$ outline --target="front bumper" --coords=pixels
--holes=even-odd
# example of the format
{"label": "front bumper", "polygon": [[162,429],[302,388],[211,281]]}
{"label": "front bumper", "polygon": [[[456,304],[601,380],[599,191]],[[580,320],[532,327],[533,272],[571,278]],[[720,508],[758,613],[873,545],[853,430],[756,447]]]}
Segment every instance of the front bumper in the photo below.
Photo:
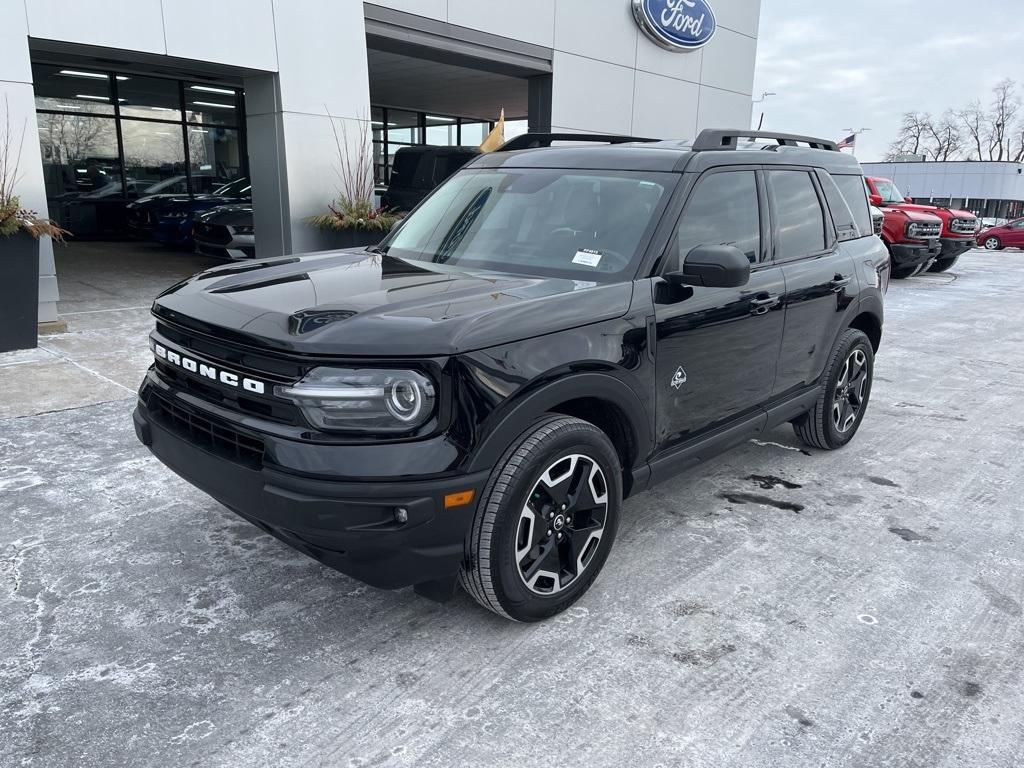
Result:
{"label": "front bumper", "polygon": [[[245,519],[320,562],[375,587],[391,589],[448,578],[456,574],[463,559],[464,543],[489,472],[437,479],[407,478],[393,481],[335,480],[300,476],[254,458],[253,448],[261,438],[250,432],[240,435],[235,426],[181,402],[174,403],[187,418],[187,425],[166,416],[143,386],[133,420],[137,436],[164,465]],[[474,504],[445,509],[444,495],[473,489]],[[288,450],[313,454],[327,451],[332,447],[293,441]],[[245,455],[230,444],[232,434],[236,442],[245,441]],[[396,509],[406,509],[407,521],[397,522]],[[393,472],[398,478],[404,464],[396,460]],[[315,458],[309,464],[323,464]]]}
{"label": "front bumper", "polygon": [[891,244],[889,247],[893,262],[898,269],[915,267],[928,262],[938,257],[941,251],[941,244],[939,240],[913,244]]}
{"label": "front bumper", "polygon": [[939,258],[946,259],[957,257],[975,246],[976,236],[966,236],[962,237],[944,237],[940,239],[941,247],[941,252]]}
{"label": "front bumper", "polygon": [[152,230],[152,239],[164,245],[185,246],[192,244],[193,219],[158,219]]}

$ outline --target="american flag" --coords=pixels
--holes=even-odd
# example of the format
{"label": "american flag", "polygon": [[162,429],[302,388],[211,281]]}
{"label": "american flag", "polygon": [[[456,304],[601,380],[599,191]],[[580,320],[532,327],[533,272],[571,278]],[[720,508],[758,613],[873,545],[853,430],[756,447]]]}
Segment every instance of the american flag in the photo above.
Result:
{"label": "american flag", "polygon": [[855,146],[856,138],[856,134],[851,134],[851,135],[842,140],[837,143],[837,149],[841,150],[844,149],[849,148],[853,149]]}

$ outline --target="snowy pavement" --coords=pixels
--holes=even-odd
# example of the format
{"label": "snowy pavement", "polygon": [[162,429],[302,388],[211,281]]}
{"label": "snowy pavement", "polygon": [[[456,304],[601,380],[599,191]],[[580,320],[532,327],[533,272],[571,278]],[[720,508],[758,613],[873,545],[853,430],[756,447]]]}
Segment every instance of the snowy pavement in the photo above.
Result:
{"label": "snowy pavement", "polygon": [[[854,443],[839,452],[802,451],[790,430],[781,429],[627,501],[618,538],[602,577],[573,609],[542,625],[516,625],[482,611],[464,593],[442,606],[403,592],[376,591],[319,565],[249,525],[166,470],[136,440],[130,420],[134,386],[147,364],[145,311],[129,308],[86,315],[64,335],[44,338],[45,351],[1,357],[0,506],[0,765],[76,766],[513,766],[918,767],[1017,767],[1024,752],[1024,307],[1024,257],[971,252],[950,273],[894,282],[888,293],[886,326],[869,413]],[[102,384],[63,387],[64,374],[108,379]]]}

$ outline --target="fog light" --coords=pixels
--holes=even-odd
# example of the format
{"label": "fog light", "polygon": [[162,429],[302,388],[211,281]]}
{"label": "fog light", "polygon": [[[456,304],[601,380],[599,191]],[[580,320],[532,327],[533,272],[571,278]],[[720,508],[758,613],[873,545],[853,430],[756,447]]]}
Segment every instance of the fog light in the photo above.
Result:
{"label": "fog light", "polygon": [[408,509],[399,507],[395,509],[394,516],[396,522],[401,523],[406,523],[408,520]]}

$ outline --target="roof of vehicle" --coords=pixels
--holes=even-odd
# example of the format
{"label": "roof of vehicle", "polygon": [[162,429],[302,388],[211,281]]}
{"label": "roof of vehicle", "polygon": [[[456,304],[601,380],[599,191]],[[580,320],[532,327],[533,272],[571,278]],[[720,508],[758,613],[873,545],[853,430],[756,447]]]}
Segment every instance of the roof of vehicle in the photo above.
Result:
{"label": "roof of vehicle", "polygon": [[[628,170],[662,172],[700,171],[708,167],[724,165],[796,165],[822,168],[835,173],[858,174],[862,171],[856,159],[835,149],[834,143],[807,137],[765,132],[707,129],[694,140],[653,140],[624,137],[575,134],[529,134],[512,140],[497,152],[482,155],[467,166],[474,168],[517,167],[562,168],[597,170]],[[553,145],[555,141],[588,142],[584,144]]]}

